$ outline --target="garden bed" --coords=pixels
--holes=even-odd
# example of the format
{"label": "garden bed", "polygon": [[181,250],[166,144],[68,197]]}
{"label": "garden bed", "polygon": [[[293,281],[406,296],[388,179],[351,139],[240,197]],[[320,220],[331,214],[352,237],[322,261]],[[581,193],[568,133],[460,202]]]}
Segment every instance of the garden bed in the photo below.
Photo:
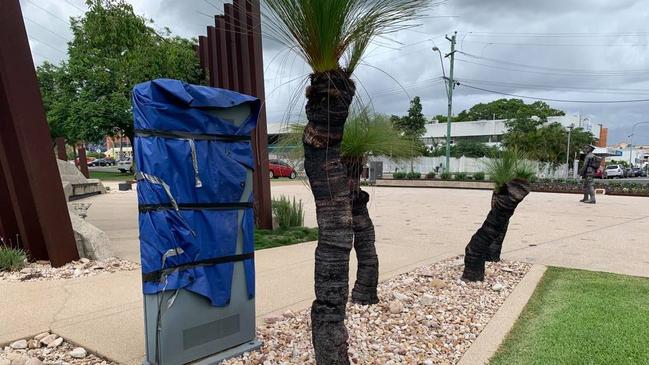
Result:
{"label": "garden bed", "polygon": [[129,261],[117,258],[110,258],[103,261],[96,261],[85,259],[72,262],[57,268],[52,267],[49,261],[39,261],[26,264],[24,268],[16,271],[0,271],[0,281],[12,281],[16,282],[54,280],[92,276],[101,273],[135,270],[140,268],[139,264]]}
{"label": "garden bed", "polygon": [[67,364],[74,365],[112,365],[116,363],[102,359],[94,354],[88,353],[86,349],[72,345],[57,335],[46,332],[38,335],[32,338],[20,339],[0,349],[0,364],[5,365],[63,365]]}
{"label": "garden bed", "polygon": [[[604,189],[607,195],[643,196],[649,197],[649,184],[645,184],[630,182],[610,182],[606,183],[595,180],[594,185],[595,189]],[[568,180],[560,179],[555,180],[543,179],[532,183],[532,190],[536,192],[568,193],[583,194],[582,186],[583,182],[581,180],[567,179]]]}
{"label": "garden bed", "polygon": [[[515,262],[488,263],[486,282],[466,283],[460,280],[463,267],[463,258],[455,257],[390,279],[379,285],[380,304],[372,306],[348,305],[346,326],[349,330],[350,358],[356,364],[456,364],[530,268],[530,264]],[[258,326],[258,337],[264,344],[261,350],[228,360],[223,364],[315,364],[311,342],[310,309],[296,313],[289,311],[280,316],[269,316]]]}

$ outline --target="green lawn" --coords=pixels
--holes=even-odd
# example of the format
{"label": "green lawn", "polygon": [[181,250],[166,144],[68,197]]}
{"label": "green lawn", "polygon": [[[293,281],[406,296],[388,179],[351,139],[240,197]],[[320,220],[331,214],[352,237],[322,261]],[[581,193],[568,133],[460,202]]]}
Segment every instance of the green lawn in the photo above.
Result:
{"label": "green lawn", "polygon": [[258,250],[275,247],[282,246],[311,241],[314,241],[318,239],[318,232],[317,228],[299,227],[292,227],[287,229],[278,229],[273,231],[269,230],[255,230],[255,249]]}
{"label": "green lawn", "polygon": [[491,365],[536,364],[590,364],[594,365],[649,364],[649,279],[604,273],[558,268],[549,268],[514,327],[490,362]]}
{"label": "green lawn", "polygon": [[115,171],[97,171],[89,170],[90,178],[103,180],[108,181],[122,181],[133,180],[134,178],[133,174],[129,173],[123,173]]}

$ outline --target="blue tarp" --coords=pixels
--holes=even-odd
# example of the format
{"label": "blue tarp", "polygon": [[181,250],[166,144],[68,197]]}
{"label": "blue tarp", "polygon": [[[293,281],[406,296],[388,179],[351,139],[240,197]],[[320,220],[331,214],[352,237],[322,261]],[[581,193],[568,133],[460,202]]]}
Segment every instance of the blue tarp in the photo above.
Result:
{"label": "blue tarp", "polygon": [[[250,135],[257,122],[260,106],[259,99],[227,90],[187,84],[176,80],[160,79],[137,85],[133,91],[133,106],[135,137],[135,161],[139,176],[138,187],[140,242],[144,294],[150,294],[183,288],[209,298],[213,306],[226,306],[230,299],[234,261],[244,261],[248,294],[254,297],[254,264],[251,256],[254,250],[252,195],[242,198],[248,173],[254,166]],[[245,103],[251,104],[251,115],[239,125],[215,115],[215,110],[239,106]],[[243,212],[243,252],[236,252],[240,212]],[[220,259],[230,262],[214,264]]]}

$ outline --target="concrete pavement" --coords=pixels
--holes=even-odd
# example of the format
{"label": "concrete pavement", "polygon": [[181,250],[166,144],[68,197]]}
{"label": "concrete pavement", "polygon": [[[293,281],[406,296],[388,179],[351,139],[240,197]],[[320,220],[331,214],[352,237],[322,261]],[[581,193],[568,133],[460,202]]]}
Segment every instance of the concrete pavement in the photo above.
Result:
{"label": "concrete pavement", "polygon": [[[649,250],[646,227],[649,222],[649,200],[645,198],[601,196],[596,206],[579,204],[577,195],[532,193],[519,207],[510,225],[510,231],[504,243],[504,258],[550,265],[607,271],[649,277]],[[112,274],[103,274],[88,278],[28,283],[0,283],[0,344],[46,330],[55,331],[69,340],[121,363],[134,364],[139,362],[144,354],[141,294],[139,272],[132,271]],[[484,219],[489,209],[491,195],[489,191],[401,188],[367,188],[372,196],[370,211],[376,226],[381,280],[443,258],[462,253],[465,245]],[[291,308],[296,310],[308,307],[313,298],[313,256],[315,242],[260,251],[256,255],[257,275],[257,312],[260,317]],[[88,221],[106,231],[118,256],[135,261],[139,261],[136,200],[135,192],[115,193],[85,199],[93,204],[88,213]],[[308,189],[298,181],[272,184],[273,195],[294,196],[304,201],[306,210],[306,225],[315,226],[315,216],[312,198]]]}

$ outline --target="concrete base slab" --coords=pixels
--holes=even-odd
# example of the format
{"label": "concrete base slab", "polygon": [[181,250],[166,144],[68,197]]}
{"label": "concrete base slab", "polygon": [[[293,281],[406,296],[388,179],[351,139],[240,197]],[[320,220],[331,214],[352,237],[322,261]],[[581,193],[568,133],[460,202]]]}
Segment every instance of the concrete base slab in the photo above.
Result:
{"label": "concrete base slab", "polygon": [[512,292],[471,346],[461,359],[458,365],[471,365],[488,364],[489,360],[495,353],[513,326],[535,290],[546,270],[546,266],[540,265],[534,265]]}

